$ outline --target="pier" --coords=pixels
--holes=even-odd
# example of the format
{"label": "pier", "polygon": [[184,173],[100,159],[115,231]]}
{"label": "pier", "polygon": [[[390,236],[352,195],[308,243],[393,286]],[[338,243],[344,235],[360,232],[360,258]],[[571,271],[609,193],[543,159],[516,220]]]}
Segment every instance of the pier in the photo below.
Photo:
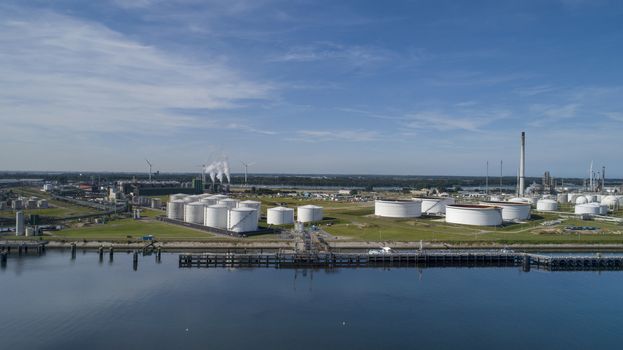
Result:
{"label": "pier", "polygon": [[526,272],[533,268],[552,271],[595,270],[623,270],[623,256],[551,256],[513,252],[491,251],[487,252],[453,251],[423,251],[408,253],[374,254],[360,253],[223,253],[179,254],[179,268],[205,268],[224,267],[251,268],[255,267],[274,268],[346,268],[369,267],[516,267],[521,267]]}

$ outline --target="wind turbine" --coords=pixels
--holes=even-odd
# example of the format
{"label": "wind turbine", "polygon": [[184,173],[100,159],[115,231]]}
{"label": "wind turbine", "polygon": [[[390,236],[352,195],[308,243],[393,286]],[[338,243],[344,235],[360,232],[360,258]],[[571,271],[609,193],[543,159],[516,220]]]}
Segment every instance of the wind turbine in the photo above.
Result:
{"label": "wind turbine", "polygon": [[149,167],[149,180],[151,183],[152,177],[152,165],[146,158],[145,160],[147,163]]}
{"label": "wind turbine", "polygon": [[248,167],[255,164],[256,163],[246,163],[243,161],[241,161],[245,169],[244,176],[244,182],[245,186],[247,185],[248,169]]}

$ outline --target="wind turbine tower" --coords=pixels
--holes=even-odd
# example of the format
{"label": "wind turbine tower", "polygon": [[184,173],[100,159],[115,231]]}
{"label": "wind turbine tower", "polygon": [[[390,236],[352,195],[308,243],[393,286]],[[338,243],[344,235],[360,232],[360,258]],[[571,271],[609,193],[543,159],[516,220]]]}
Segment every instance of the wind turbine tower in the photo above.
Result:
{"label": "wind turbine tower", "polygon": [[152,177],[152,164],[146,159],[145,159],[149,167],[149,180],[151,183]]}

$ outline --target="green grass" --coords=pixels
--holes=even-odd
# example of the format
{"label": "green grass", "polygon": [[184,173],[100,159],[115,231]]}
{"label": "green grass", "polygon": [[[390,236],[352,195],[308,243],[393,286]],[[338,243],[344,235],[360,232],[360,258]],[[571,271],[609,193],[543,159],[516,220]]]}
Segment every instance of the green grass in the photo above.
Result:
{"label": "green grass", "polygon": [[105,224],[95,224],[83,227],[70,228],[52,233],[54,237],[72,239],[103,240],[127,240],[127,236],[132,236],[133,239],[140,239],[143,235],[153,234],[157,240],[202,240],[214,238],[214,234],[189,228],[157,221],[145,220],[122,219],[109,222]]}
{"label": "green grass", "polygon": [[[502,244],[523,243],[623,243],[623,225],[594,221],[568,220],[555,227],[545,227],[540,225],[543,221],[556,219],[558,215],[546,214],[534,214],[532,220],[527,223],[506,225],[502,227],[482,227],[448,224],[441,220],[422,217],[415,219],[401,219],[379,218],[371,216],[373,209],[354,208],[349,210],[335,210],[325,214],[334,218],[332,226],[322,226],[327,232],[340,237],[369,241],[428,241],[462,243],[498,243]],[[600,233],[594,234],[587,234],[567,233],[563,228],[567,226],[595,226],[601,229]]]}
{"label": "green grass", "polygon": [[[35,196],[41,199],[47,199],[50,207],[46,209],[24,209],[22,210],[26,216],[33,214],[37,214],[44,217],[60,218],[99,213],[96,209],[77,205],[52,199],[48,193],[29,188],[22,187],[18,188],[11,188],[14,192],[26,197]],[[4,210],[0,212],[0,217],[8,218],[15,217],[15,210]]]}

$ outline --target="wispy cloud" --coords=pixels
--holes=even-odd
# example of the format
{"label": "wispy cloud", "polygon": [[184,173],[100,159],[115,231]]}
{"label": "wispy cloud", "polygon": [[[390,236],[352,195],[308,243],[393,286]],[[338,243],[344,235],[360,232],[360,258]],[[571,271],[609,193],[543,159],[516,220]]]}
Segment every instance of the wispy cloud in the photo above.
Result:
{"label": "wispy cloud", "polygon": [[345,45],[329,42],[323,42],[305,46],[298,46],[290,48],[284,53],[271,57],[268,61],[277,62],[303,62],[326,61],[343,61],[357,66],[376,63],[390,60],[395,55],[390,51],[382,48],[369,46]]}
{"label": "wispy cloud", "polygon": [[551,105],[535,104],[530,107],[530,111],[536,118],[529,125],[537,127],[562,120],[574,118],[577,114],[580,105],[576,103],[569,103],[571,104],[559,105]]}
{"label": "wispy cloud", "polygon": [[173,112],[177,109],[190,108],[216,110],[240,108],[254,101],[269,99],[273,91],[272,85],[248,79],[222,61],[198,62],[179,57],[133,40],[102,25],[50,12],[0,14],[0,44],[3,49],[0,57],[0,115],[25,124],[46,125],[70,131],[117,131],[122,130],[171,131],[177,128],[214,127],[217,121],[207,116],[191,116]]}
{"label": "wispy cloud", "polygon": [[503,111],[471,111],[451,112],[429,111],[421,111],[416,113],[406,114],[405,119],[404,126],[408,128],[426,130],[449,131],[453,130],[475,132],[482,132],[483,128],[496,121],[510,117],[509,112]]}
{"label": "wispy cloud", "polygon": [[365,142],[378,140],[380,138],[380,134],[376,131],[362,130],[301,130],[297,132],[297,137],[287,139],[291,141],[314,142],[340,141],[349,142]]}

